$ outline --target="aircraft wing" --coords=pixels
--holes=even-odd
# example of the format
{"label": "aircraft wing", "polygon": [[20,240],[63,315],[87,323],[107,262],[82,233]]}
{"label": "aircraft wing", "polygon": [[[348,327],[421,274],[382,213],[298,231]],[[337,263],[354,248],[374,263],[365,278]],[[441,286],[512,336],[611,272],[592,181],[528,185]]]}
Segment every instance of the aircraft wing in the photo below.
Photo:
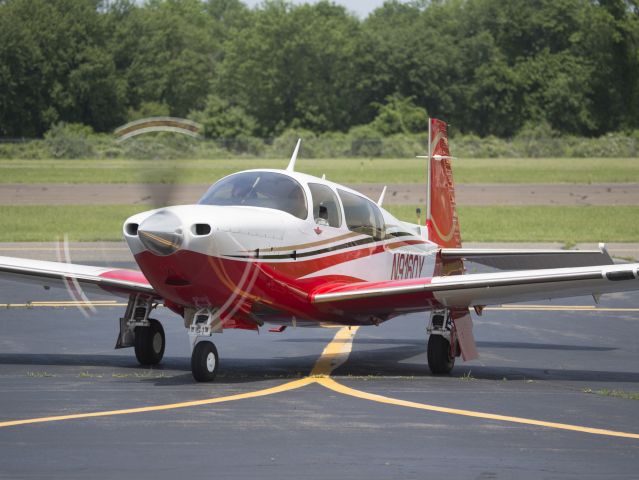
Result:
{"label": "aircraft wing", "polygon": [[99,267],[58,262],[52,262],[0,256],[0,278],[10,279],[19,282],[40,284],[46,289],[53,287],[59,287],[66,288],[73,297],[78,300],[82,299],[83,292],[88,291],[102,293],[111,293],[116,295],[125,296],[133,294],[139,294],[160,298],[141,272],[133,270]]}
{"label": "aircraft wing", "polygon": [[441,248],[441,259],[463,259],[470,262],[476,263],[503,270],[519,270],[576,267],[599,265],[610,265],[614,263],[607,251],[604,244],[600,244],[598,250],[567,250],[545,249],[483,249],[461,248]]}
{"label": "aircraft wing", "polygon": [[541,269],[477,274],[442,276],[430,278],[376,282],[337,283],[321,285],[310,293],[311,302],[320,308],[362,315],[380,316],[427,310],[433,307],[465,308],[479,306],[584,295],[598,295],[606,293],[635,290],[639,290],[639,263],[552,269]]}

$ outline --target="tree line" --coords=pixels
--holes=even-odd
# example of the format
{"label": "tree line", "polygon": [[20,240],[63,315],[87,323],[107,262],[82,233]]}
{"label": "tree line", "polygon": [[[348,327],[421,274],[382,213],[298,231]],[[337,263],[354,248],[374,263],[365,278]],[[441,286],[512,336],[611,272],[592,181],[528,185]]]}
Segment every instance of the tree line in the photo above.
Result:
{"label": "tree line", "polygon": [[540,125],[552,134],[590,136],[639,129],[639,4],[634,0],[449,0],[388,1],[363,20],[327,1],[299,6],[273,0],[251,10],[238,0],[148,0],[142,4],[129,0],[0,0],[0,137],[40,137],[58,122],[85,124],[98,132],[107,132],[130,120],[156,114],[189,117],[203,123],[207,137],[237,138],[244,136],[276,137],[293,128],[323,134],[367,128],[384,135],[424,131],[427,114],[448,120],[454,133],[508,137]]}

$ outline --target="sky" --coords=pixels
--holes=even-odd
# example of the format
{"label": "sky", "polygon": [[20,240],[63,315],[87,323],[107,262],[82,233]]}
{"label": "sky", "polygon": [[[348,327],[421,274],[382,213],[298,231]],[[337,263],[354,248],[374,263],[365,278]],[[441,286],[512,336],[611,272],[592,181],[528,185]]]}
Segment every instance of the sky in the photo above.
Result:
{"label": "sky", "polygon": [[[345,6],[350,11],[362,18],[364,18],[375,9],[383,5],[384,0],[332,0],[334,3]],[[250,7],[254,7],[262,2],[262,0],[243,0],[241,1]],[[292,0],[292,3],[296,4],[311,3],[316,3],[312,0]]]}

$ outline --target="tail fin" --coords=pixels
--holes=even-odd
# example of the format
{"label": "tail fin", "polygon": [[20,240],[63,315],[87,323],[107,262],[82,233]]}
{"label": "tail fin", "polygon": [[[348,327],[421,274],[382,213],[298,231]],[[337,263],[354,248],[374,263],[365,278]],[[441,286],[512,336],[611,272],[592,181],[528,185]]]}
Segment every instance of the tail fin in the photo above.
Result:
{"label": "tail fin", "polygon": [[427,197],[426,226],[429,240],[443,247],[461,247],[461,239],[459,223],[456,208],[454,186],[448,142],[447,126],[445,122],[435,119],[429,119],[428,185],[429,193]]}

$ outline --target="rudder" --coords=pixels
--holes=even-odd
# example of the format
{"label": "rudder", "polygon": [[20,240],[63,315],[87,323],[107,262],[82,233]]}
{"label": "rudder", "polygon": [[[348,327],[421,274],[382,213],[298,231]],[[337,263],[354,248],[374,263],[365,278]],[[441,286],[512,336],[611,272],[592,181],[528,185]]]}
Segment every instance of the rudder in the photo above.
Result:
{"label": "rudder", "polygon": [[462,245],[458,218],[456,208],[454,185],[448,141],[447,126],[445,122],[437,119],[429,119],[429,144],[428,167],[428,178],[427,182],[429,191],[427,198],[426,225],[429,240],[443,247],[456,248]]}

